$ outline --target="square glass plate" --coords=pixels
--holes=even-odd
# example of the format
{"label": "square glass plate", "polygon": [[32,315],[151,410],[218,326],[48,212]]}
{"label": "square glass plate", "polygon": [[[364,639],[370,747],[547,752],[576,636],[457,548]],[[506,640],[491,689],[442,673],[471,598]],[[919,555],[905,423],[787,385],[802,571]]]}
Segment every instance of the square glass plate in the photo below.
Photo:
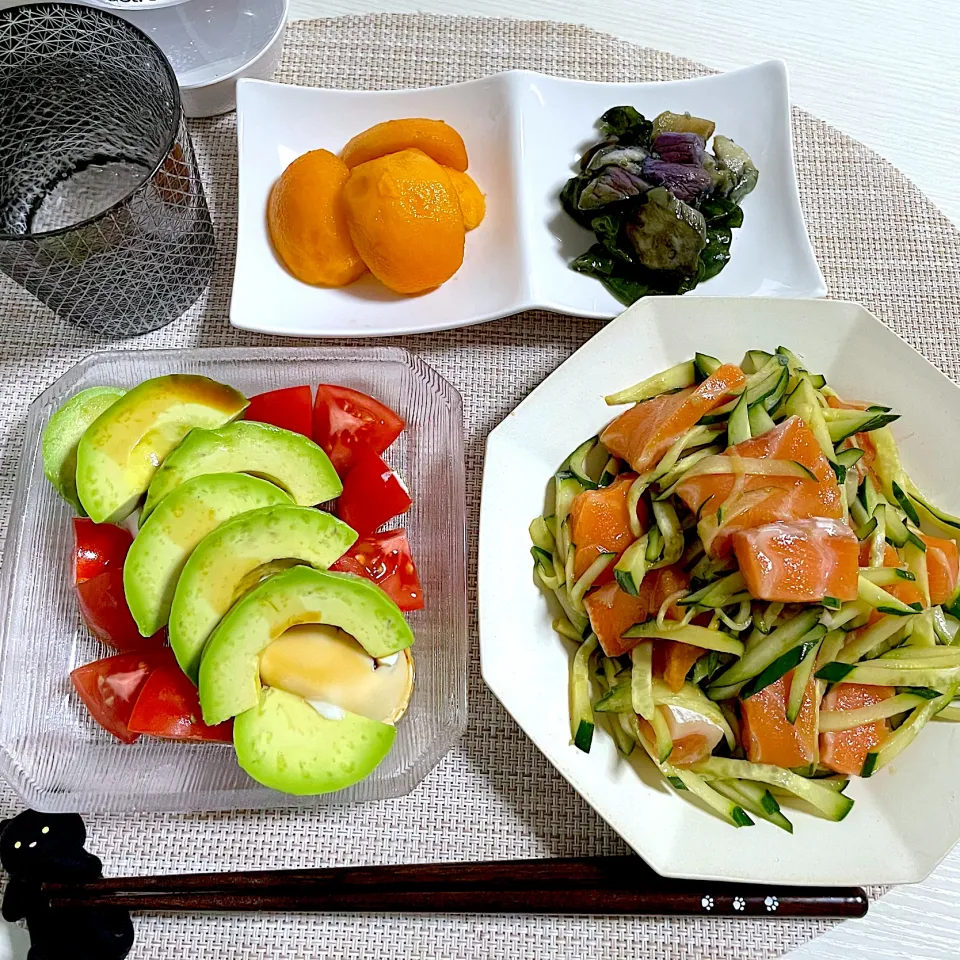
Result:
{"label": "square glass plate", "polygon": [[[597,280],[571,271],[567,264],[591,245],[594,236],[573,222],[560,208],[558,195],[586,146],[598,139],[595,122],[611,106],[629,102],[650,118],[665,109],[707,117],[751,154],[760,171],[758,187],[744,202],[744,225],[734,231],[731,261],[719,275],[697,287],[690,295],[821,297],[827,291],[806,231],[796,183],[786,65],[776,60],[722,74],[676,81],[630,84],[585,82],[517,71],[444,87],[393,91],[340,91],[247,80],[238,82],[239,178],[238,244],[230,319],[236,327],[287,336],[373,336],[414,333],[469,325],[536,308],[601,319],[617,316],[624,308]],[[336,289],[309,286],[290,275],[273,253],[266,224],[267,199],[274,182],[297,156],[320,147],[337,153],[351,137],[377,122],[404,117],[428,117],[446,120],[462,134],[469,154],[469,171],[487,197],[487,219],[467,236],[465,260],[459,272],[439,288],[415,298],[394,294],[368,275],[348,287]]]}
{"label": "square glass plate", "polygon": [[[25,804],[44,811],[199,811],[287,807],[381,799],[404,795],[415,787],[460,737],[466,725],[466,613],[464,464],[461,398],[454,388],[417,357],[400,348],[314,348],[127,351],[96,353],[75,366],[31,404],[14,496],[0,585],[4,617],[0,627],[0,772]],[[347,790],[317,798],[288,796],[258,785],[239,768],[230,745],[174,743],[143,737],[131,746],[120,743],[95,724],[71,686],[70,670],[112,653],[82,627],[72,584],[72,512],[43,477],[40,436],[53,411],[80,389],[101,384],[128,386],[169,373],[201,374],[230,384],[249,396],[289,385],[331,383],[362,390],[389,405],[407,420],[407,429],[384,456],[409,483],[415,504],[400,521],[407,529],[423,583],[427,608],[407,615],[415,633],[416,688],[391,753],[369,777]]]}
{"label": "square glass plate", "polygon": [[850,885],[919,882],[960,839],[960,767],[951,761],[960,747],[960,724],[931,723],[895,761],[868,779],[853,778],[846,792],[856,803],[843,822],[834,823],[802,811],[792,812],[793,836],[761,820],[748,829],[736,829],[691,801],[676,795],[639,749],[628,761],[618,754],[610,735],[598,728],[589,755],[571,745],[568,686],[573,647],[551,629],[553,613],[533,578],[528,525],[542,511],[550,478],[574,448],[598,432],[623,409],[606,406],[603,397],[702,352],[728,362],[738,362],[748,349],[790,348],[844,397],[889,405],[902,416],[891,425],[907,472],[935,504],[958,514],[960,389],[861,305],[839,301],[656,297],[641,302],[601,330],[541,384],[491,432],[487,445],[482,497],[478,570],[481,665],[486,683],[554,766],[614,829],[658,872],[670,877],[808,885]]}

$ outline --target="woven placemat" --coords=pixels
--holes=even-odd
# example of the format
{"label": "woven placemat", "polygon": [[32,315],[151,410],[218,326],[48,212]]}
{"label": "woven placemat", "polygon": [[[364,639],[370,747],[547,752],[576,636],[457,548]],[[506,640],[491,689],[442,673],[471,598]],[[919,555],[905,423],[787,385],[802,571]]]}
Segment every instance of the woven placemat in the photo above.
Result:
{"label": "woven placemat", "polygon": [[[471,666],[470,728],[461,744],[408,798],[333,811],[89,818],[91,846],[113,874],[625,853],[624,845],[547,763],[484,687],[476,655]],[[175,954],[197,960],[465,958],[748,960],[777,957],[826,929],[825,922],[631,919],[207,915],[140,918],[134,958],[165,960]],[[957,314],[960,307],[960,235],[911,183],[877,155],[804,112],[794,111],[802,199],[810,232],[832,296],[859,300],[956,380],[960,380]],[[279,80],[335,87],[395,88],[468,80],[512,67],[592,80],[631,81],[673,79],[710,72],[695,63],[573,26],[538,22],[386,15],[291,23]],[[231,329],[227,320],[236,217],[236,120],[230,116],[196,123],[192,128],[218,232],[218,267],[210,293],[181,321],[136,341],[108,344],[64,325],[11,283],[0,277],[0,535],[5,535],[27,404],[82,356],[105,347],[212,346],[277,343]],[[476,531],[484,439],[491,428],[526,394],[597,329],[597,323],[537,312],[465,330],[402,339],[459,388],[464,397],[467,437],[469,530]],[[0,786],[0,816],[16,811],[16,798]],[[471,540],[470,563],[475,564],[476,539]]]}

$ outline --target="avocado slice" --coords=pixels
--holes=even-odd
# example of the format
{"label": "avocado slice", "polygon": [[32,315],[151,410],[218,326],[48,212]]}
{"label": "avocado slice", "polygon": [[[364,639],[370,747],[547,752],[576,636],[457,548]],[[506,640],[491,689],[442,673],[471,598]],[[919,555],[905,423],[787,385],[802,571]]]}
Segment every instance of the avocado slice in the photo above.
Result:
{"label": "avocado slice", "polygon": [[396,736],[396,727],[349,712],[325,707],[323,713],[308,701],[276,688],[265,688],[255,706],[237,716],[234,725],[234,744],[239,765],[255,780],[273,789],[296,795],[315,795],[340,790],[362,780],[373,771],[390,751]]}
{"label": "avocado slice", "polygon": [[142,524],[160,501],[180,484],[194,476],[226,472],[241,472],[261,477],[286,490],[297,504],[311,506],[338,497],[342,491],[342,484],[326,453],[314,442],[301,434],[259,422],[239,421],[219,429],[194,430],[164,462],[157,472],[148,490],[141,517]]}
{"label": "avocado slice", "polygon": [[414,643],[413,633],[395,603],[372,582],[350,574],[316,570],[311,567],[297,566],[264,581],[239,600],[212,633],[203,652],[199,673],[199,695],[205,721],[212,726],[254,707],[259,703],[261,688],[259,658],[263,650],[290,627],[306,623],[323,623],[338,627],[354,637],[372,658],[385,658],[410,646]]}
{"label": "avocado slice", "polygon": [[286,493],[267,481],[241,474],[216,474],[195,478],[180,486],[154,513],[139,531],[127,555],[123,570],[124,593],[132,615],[142,635],[151,636],[167,623],[178,579],[190,555],[200,542],[220,524],[236,516],[261,507],[291,502]]}
{"label": "avocado slice", "polygon": [[358,538],[354,530],[332,515],[311,507],[283,504],[254,510],[220,525],[205,537],[190,556],[177,583],[169,618],[169,642],[182,669],[196,682],[202,651],[210,634],[242,593],[244,585],[265,565],[284,560],[298,561],[323,570],[343,555]]}
{"label": "avocado slice", "polygon": [[85,431],[102,413],[127,392],[117,387],[98,386],[86,389],[73,396],[54,413],[42,434],[42,456],[44,473],[59,495],[65,500],[82,516],[87,516],[78,496],[76,476],[78,446]]}
{"label": "avocado slice", "polygon": [[80,501],[90,517],[97,523],[122,521],[130,514],[149,485],[159,465],[192,428],[221,426],[240,416],[249,402],[232,388],[201,376],[174,374],[145,381],[128,392],[100,415],[83,434],[78,447],[76,483]]}

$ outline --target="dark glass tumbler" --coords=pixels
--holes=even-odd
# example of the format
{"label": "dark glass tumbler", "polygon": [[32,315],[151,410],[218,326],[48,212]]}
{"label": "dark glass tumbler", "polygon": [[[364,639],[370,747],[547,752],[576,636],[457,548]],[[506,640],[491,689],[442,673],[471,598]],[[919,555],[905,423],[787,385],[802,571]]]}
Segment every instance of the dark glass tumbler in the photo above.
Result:
{"label": "dark glass tumbler", "polygon": [[111,338],[139,335],[172,322],[194,303],[208,285],[213,269],[214,233],[193,149],[183,116],[176,76],[157,45],[131,24],[105,11],[63,3],[43,3],[0,10],[0,269],[66,320]]}

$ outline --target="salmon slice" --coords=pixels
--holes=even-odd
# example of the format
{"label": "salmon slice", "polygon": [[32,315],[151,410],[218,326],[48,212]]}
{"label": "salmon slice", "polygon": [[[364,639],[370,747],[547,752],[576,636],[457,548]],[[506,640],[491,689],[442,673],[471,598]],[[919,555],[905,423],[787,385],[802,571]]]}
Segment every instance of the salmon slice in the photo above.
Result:
{"label": "salmon slice", "polygon": [[931,604],[937,605],[949,602],[955,593],[960,572],[960,552],[955,541],[919,534],[926,547],[926,558]]}
{"label": "salmon slice", "polygon": [[654,667],[657,675],[661,676],[672,691],[676,692],[681,689],[692,666],[706,652],[703,648],[673,640],[660,640],[655,644],[654,657]]}
{"label": "salmon slice", "polygon": [[[810,470],[818,479],[783,477],[748,476],[742,479],[742,494],[733,502],[727,503],[736,482],[734,475],[700,475],[681,480],[676,492],[692,512],[701,517],[697,529],[711,557],[729,557],[733,546],[733,536],[736,532],[779,521],[791,521],[822,517],[838,519],[842,517],[841,495],[834,473],[812,432],[799,417],[790,417],[765,434],[728,448],[727,453],[747,458],[766,458],[797,461]],[[719,523],[715,513],[722,505],[724,515]]]}
{"label": "salmon slice", "polygon": [[788,523],[779,522],[739,531],[733,537],[734,551],[749,592],[755,599],[791,603],[813,603],[831,597],[844,601],[856,599],[858,591],[858,562],[860,547],[856,536],[848,525],[838,520],[817,517]]}
{"label": "salmon slice", "polygon": [[816,679],[811,678],[804,693],[802,705],[795,724],[790,724],[786,717],[786,708],[794,671],[790,671],[773,684],[769,685],[753,696],[741,702],[742,738],[748,761],[771,764],[787,768],[803,767],[816,762],[817,754]]}
{"label": "salmon slice", "polygon": [[696,424],[701,418],[730,400],[743,388],[746,378],[738,366],[727,364],[721,366],[709,377],[696,387],[689,387],[672,394],[662,395],[637,404],[610,423],[600,436],[600,441],[612,455],[628,462],[640,475],[655,466],[673,443]]}
{"label": "salmon slice", "polygon": [[[626,653],[641,641],[635,639],[623,639],[622,634],[635,624],[656,617],[663,602],[671,595],[689,586],[689,576],[677,567],[665,567],[647,573],[642,582],[638,597],[633,597],[621,590],[616,583],[609,583],[590,592],[584,599],[584,604],[591,622],[591,626],[607,656],[614,657]],[[666,614],[667,618],[678,621],[684,613],[674,604]]]}
{"label": "salmon slice", "polygon": [[[676,766],[689,766],[708,758],[723,736],[723,731],[719,726],[706,718],[695,715],[690,711],[680,711],[667,705],[659,705],[658,709],[664,717],[673,743],[673,748],[668,759],[670,763]],[[638,723],[648,741],[652,744],[656,743],[656,736],[652,726],[643,717],[638,717]]]}
{"label": "salmon slice", "polygon": [[[843,731],[820,733],[820,762],[835,772],[850,775],[859,775],[869,752],[876,749],[890,734],[889,721],[882,720]],[[833,686],[824,698],[822,708],[826,710],[852,710],[877,704],[894,696],[895,688],[883,686],[867,686],[862,684],[841,682]]]}
{"label": "salmon slice", "polygon": [[[630,526],[629,513],[627,501],[630,487],[637,475],[625,474],[608,487],[581,492],[572,502],[569,519],[571,541],[576,547],[574,558],[574,574],[578,579],[600,554],[612,552],[621,555],[635,539]],[[649,525],[648,508],[641,500],[636,511],[643,530]],[[594,583],[598,586],[614,580],[612,563]]]}

